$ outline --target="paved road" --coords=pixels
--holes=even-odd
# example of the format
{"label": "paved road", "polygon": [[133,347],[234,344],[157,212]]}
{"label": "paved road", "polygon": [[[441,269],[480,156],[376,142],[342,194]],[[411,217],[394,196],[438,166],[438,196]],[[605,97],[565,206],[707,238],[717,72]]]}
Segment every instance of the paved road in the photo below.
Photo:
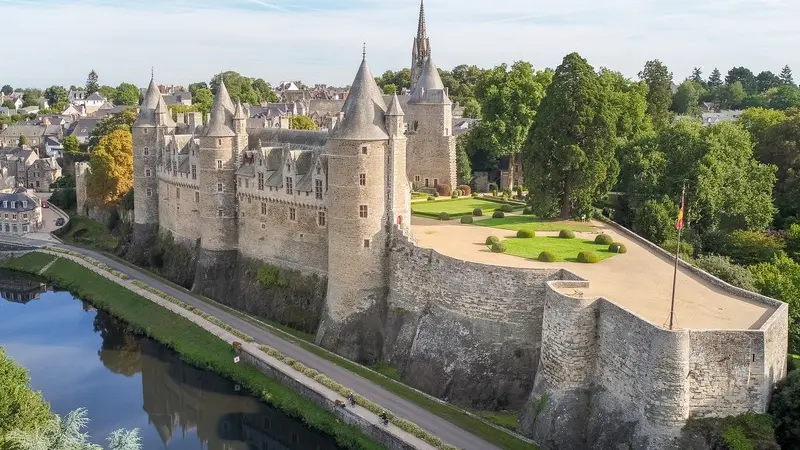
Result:
{"label": "paved road", "polygon": [[136,270],[100,253],[82,248],[40,240],[3,237],[10,242],[57,246],[87,255],[129,276],[218,318],[236,328],[254,337],[258,343],[268,345],[285,355],[324,374],[330,378],[364,396],[397,415],[411,421],[451,445],[467,450],[500,449],[450,422],[388,391],[376,384],[330,362],[226,311],[209,304],[183,291],[166,284],[142,271]]}

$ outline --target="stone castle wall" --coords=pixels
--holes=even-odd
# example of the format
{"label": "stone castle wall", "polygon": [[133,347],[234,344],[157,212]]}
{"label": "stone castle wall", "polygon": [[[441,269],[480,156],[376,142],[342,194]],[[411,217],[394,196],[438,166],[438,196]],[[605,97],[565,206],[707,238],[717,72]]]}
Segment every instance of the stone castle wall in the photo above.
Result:
{"label": "stone castle wall", "polygon": [[183,242],[192,247],[201,234],[202,221],[200,217],[199,208],[199,184],[193,184],[186,176],[173,177],[166,173],[159,171],[158,193],[158,213],[160,229],[171,233],[176,241]]}
{"label": "stone castle wall", "polygon": [[407,107],[408,113],[406,120],[411,132],[408,137],[408,151],[407,172],[409,180],[419,186],[425,186],[425,179],[429,179],[429,186],[434,186],[436,180],[440,184],[449,183],[453,189],[457,185],[456,174],[456,138],[453,134],[451,104],[441,104],[409,103]]}

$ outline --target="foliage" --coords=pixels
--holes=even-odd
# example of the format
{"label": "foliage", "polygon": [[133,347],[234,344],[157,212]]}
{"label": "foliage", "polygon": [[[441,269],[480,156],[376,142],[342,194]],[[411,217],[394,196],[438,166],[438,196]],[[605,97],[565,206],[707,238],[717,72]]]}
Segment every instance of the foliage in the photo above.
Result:
{"label": "foliage", "polygon": [[519,239],[521,238],[511,238],[504,241],[507,246],[507,254],[527,259],[536,260],[543,251],[551,252],[555,257],[555,262],[562,261],[577,262],[577,256],[579,252],[590,252],[596,255],[599,261],[609,258],[614,257],[614,253],[608,252],[608,246],[599,245],[590,240],[578,239],[561,239],[555,236],[538,236],[533,238]]}
{"label": "foliage", "polygon": [[700,114],[700,110],[699,106],[700,100],[705,91],[701,84],[688,80],[680,84],[678,89],[672,99],[672,103],[670,109],[677,114],[696,116]]}
{"label": "foliage", "polygon": [[63,105],[65,106],[68,101],[69,97],[69,93],[63,86],[54,85],[44,90],[43,95],[49,105],[54,108],[58,105]]}
{"label": "foliage", "polygon": [[267,82],[261,78],[253,79],[252,86],[258,95],[261,102],[265,102],[276,103],[280,100],[274,90],[272,86]]}
{"label": "foliage", "polygon": [[800,224],[794,222],[787,231],[785,236],[786,248],[787,253],[796,261],[800,262]]}
{"label": "foliage", "polygon": [[485,244],[488,246],[492,246],[492,245],[501,241],[499,237],[495,236],[490,236],[486,238]]}
{"label": "foliage", "polygon": [[587,251],[583,251],[578,253],[578,257],[577,258],[578,262],[591,264],[599,262],[599,259],[596,253]]}
{"label": "foliage", "polygon": [[133,186],[133,172],[132,137],[130,132],[121,129],[101,138],[92,155],[89,162],[91,171],[87,177],[87,193],[89,198],[99,206],[103,206],[116,204],[124,194],[128,192]]}
{"label": "foliage", "polygon": [[441,183],[436,186],[436,191],[438,195],[445,196],[450,196],[452,193],[452,188],[450,184],[448,183]]}
{"label": "foliage", "polygon": [[494,211],[500,208],[503,204],[498,202],[477,198],[462,198],[453,200],[449,199],[445,200],[439,200],[435,202],[422,202],[412,203],[412,212],[414,215],[438,218],[438,214],[442,212],[446,212],[452,217],[456,217],[474,214],[475,209],[480,209],[482,213],[486,213]]}
{"label": "foliage", "polygon": [[735,67],[730,69],[725,78],[725,85],[731,85],[735,83],[741,83],[744,90],[748,93],[756,92],[757,88],[757,84],[756,77],[750,69],[743,67]]}
{"label": "foliage", "polygon": [[800,370],[794,370],[788,374],[788,377],[778,383],[772,395],[769,412],[773,419],[775,427],[775,433],[776,441],[780,444],[783,449],[794,450],[800,448]]}
{"label": "foliage", "polygon": [[[89,421],[86,409],[80,408],[70,412],[63,420],[59,415],[55,415],[35,430],[25,432],[16,430],[9,434],[9,440],[21,450],[37,450],[41,449],[56,450],[102,450],[102,447],[89,442],[89,435],[83,431],[87,426]],[[138,450],[142,448],[139,437],[139,429],[125,430],[120,429],[112,433],[108,439],[110,445],[108,450]]]}
{"label": "foliage", "polygon": [[666,124],[670,120],[669,108],[672,102],[672,74],[662,62],[656,59],[656,60],[647,61],[643,69],[637,76],[648,85],[647,102],[647,111],[656,127]]}
{"label": "foliage", "polygon": [[59,230],[59,236],[65,241],[71,243],[85,245],[89,245],[103,251],[112,252],[117,248],[119,244],[117,239],[104,224],[90,219],[89,218],[75,215],[71,217],[69,221],[65,227]]}
{"label": "foliage", "polygon": [[112,100],[115,105],[139,105],[140,92],[138,87],[129,83],[121,83],[116,89],[115,96]]}
{"label": "foliage", "polygon": [[588,211],[594,201],[607,193],[617,180],[618,165],[614,155],[614,117],[606,103],[607,91],[599,81],[598,76],[587,62],[576,53],[566,56],[556,71],[531,127],[524,151],[526,176],[533,212],[540,217],[552,217],[559,215],[564,220]]}
{"label": "foliage", "polygon": [[291,118],[291,128],[301,130],[318,130],[318,127],[314,121],[310,117],[303,115],[296,115]]}
{"label": "foliage", "polygon": [[536,235],[535,231],[530,229],[521,229],[517,231],[516,237],[519,238],[534,238]]}
{"label": "foliage", "polygon": [[633,230],[637,233],[653,243],[660,244],[667,240],[667,238],[674,234],[675,226],[677,220],[678,206],[666,196],[661,201],[649,200],[644,201],[640,207],[634,212]]}
{"label": "foliage", "polygon": [[[690,259],[694,254],[694,246],[685,240],[680,240],[680,249],[679,254],[682,259]],[[674,255],[678,248],[676,238],[669,238],[662,243],[661,247],[668,252]]]}
{"label": "foliage", "polygon": [[544,219],[540,219],[530,216],[510,216],[505,218],[497,219],[492,218],[478,221],[476,225],[515,231],[522,229],[530,229],[539,232],[557,232],[561,230],[582,231],[591,232],[597,229],[590,224],[578,222],[572,222]]}
{"label": "foliage", "polygon": [[265,287],[276,286],[284,287],[288,285],[288,283],[281,275],[281,269],[278,267],[265,264],[258,268],[257,274],[257,278],[260,284]]}
{"label": "foliage", "polygon": [[3,100],[2,106],[13,110],[14,109],[16,109],[16,107],[13,101],[11,100],[5,100],[4,102]]}
{"label": "foliage", "polygon": [[61,142],[64,149],[65,153],[69,153],[73,154],[80,153],[80,143],[76,137],[72,135],[64,137]]}
{"label": "foliage", "polygon": [[93,70],[91,70],[87,77],[87,80],[85,85],[86,89],[86,94],[87,96],[93,93],[98,91],[100,87],[98,80],[99,78],[97,73]]}
{"label": "foliage", "polygon": [[509,204],[505,204],[501,206],[500,210],[505,213],[508,213],[513,212],[515,208],[511,205]]}
{"label": "foliage", "polygon": [[52,417],[48,403],[43,399],[40,393],[32,390],[28,384],[30,380],[25,368],[15,362],[6,355],[2,347],[0,347],[0,448],[4,448],[4,436],[14,429],[20,432],[31,432],[46,422]]}
{"label": "foliage", "polygon": [[23,135],[20,135],[18,140],[18,144],[16,144],[20,147],[26,146],[28,143],[27,137]]}
{"label": "foliage", "polygon": [[596,244],[605,245],[609,245],[613,244],[613,238],[611,238],[611,236],[604,234],[600,234],[595,237],[594,241]]}
{"label": "foliage", "polygon": [[625,245],[620,243],[611,243],[613,244],[609,245],[608,251],[612,253],[624,254],[627,253],[627,249]]}
{"label": "foliage", "polygon": [[442,221],[446,221],[450,220],[450,215],[446,212],[442,212],[438,214],[438,220]]}
{"label": "foliage", "polygon": [[504,212],[500,210],[496,210],[492,215],[492,218],[495,219],[501,219],[505,218],[505,214]]}
{"label": "foliage", "polygon": [[785,302],[789,305],[789,353],[800,353],[800,265],[784,254],[780,254],[771,262],[758,264],[749,268],[755,279],[755,286],[759,293]]}
{"label": "foliage", "polygon": [[491,247],[491,251],[494,253],[504,253],[507,251],[507,247],[505,242],[501,241],[502,242],[497,242],[493,243]]}
{"label": "foliage", "polygon": [[467,150],[469,135],[467,134],[461,134],[456,139],[456,159],[457,179],[459,184],[464,185],[468,185],[472,179],[472,169],[470,159]]}
{"label": "foliage", "polygon": [[198,88],[192,97],[192,106],[199,108],[197,109],[205,114],[210,112],[214,97],[210,89],[206,88]]}
{"label": "foliage", "polygon": [[537,258],[538,261],[543,262],[554,262],[556,261],[556,257],[554,253],[547,251],[542,251]]}
{"label": "foliage", "polygon": [[96,147],[102,138],[109,135],[118,130],[123,130],[130,133],[133,125],[137,117],[137,112],[135,108],[131,108],[111,115],[100,121],[95,129],[90,134],[87,141],[87,147],[90,152],[94,152]]}
{"label": "foliage", "polygon": [[575,232],[571,230],[563,229],[559,231],[559,238],[564,239],[574,239],[575,237]]}
{"label": "foliage", "polygon": [[466,215],[461,217],[460,222],[463,224],[472,224],[474,220],[472,216],[466,216]]}
{"label": "foliage", "polygon": [[698,256],[694,261],[694,265],[701,269],[730,284],[751,291],[756,291],[754,275],[748,269],[740,265],[733,263],[729,257],[711,254]]}
{"label": "foliage", "polygon": [[782,239],[757,231],[735,230],[724,237],[722,253],[730,257],[734,263],[744,265],[750,265],[772,261],[783,249],[785,245]]}
{"label": "foliage", "polygon": [[117,92],[115,88],[111,86],[103,85],[97,91],[107,99],[111,101],[113,101],[113,99],[117,97]]}
{"label": "foliage", "polygon": [[64,210],[69,210],[74,209],[77,205],[76,189],[73,187],[71,188],[59,188],[54,190],[51,196],[48,200],[48,202]]}
{"label": "foliage", "polygon": [[209,84],[210,89],[215,96],[220,83],[220,77],[223,77],[227,89],[231,97],[234,102],[239,101],[253,105],[257,105],[263,102],[273,102],[277,100],[277,96],[271,86],[265,81],[261,79],[255,79],[246,77],[234,71],[227,71],[222,74],[215,75]]}
{"label": "foliage", "polygon": [[779,76],[780,80],[785,84],[790,85],[794,85],[794,82],[791,68],[787,65],[785,65],[782,70]]}
{"label": "foliage", "polygon": [[475,208],[473,211],[473,216],[479,217],[484,215],[483,210],[479,208]]}
{"label": "foliage", "polygon": [[769,415],[749,412],[740,415],[721,418],[711,417],[699,419],[690,417],[683,430],[689,431],[691,435],[698,435],[704,439],[708,448],[735,450],[776,450],[780,448],[775,441],[772,421]]}
{"label": "foliage", "polygon": [[411,89],[411,73],[410,69],[406,68],[396,72],[389,70],[383,73],[380,77],[376,77],[376,82],[383,92],[388,95],[392,95],[391,88],[387,90],[387,86],[392,86],[398,93],[404,89],[409,90]]}
{"label": "foliage", "polygon": [[8,95],[12,94],[14,91],[14,89],[9,85],[4,85],[0,90],[3,94]]}

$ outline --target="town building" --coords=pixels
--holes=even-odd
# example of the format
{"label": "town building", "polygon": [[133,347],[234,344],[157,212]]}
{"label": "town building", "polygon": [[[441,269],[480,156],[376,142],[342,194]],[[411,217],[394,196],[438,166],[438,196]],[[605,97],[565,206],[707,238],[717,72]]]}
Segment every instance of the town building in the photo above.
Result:
{"label": "town building", "polygon": [[19,235],[36,231],[42,226],[42,220],[41,201],[35,196],[30,194],[23,188],[16,188],[18,189],[0,191],[0,235],[5,234]]}

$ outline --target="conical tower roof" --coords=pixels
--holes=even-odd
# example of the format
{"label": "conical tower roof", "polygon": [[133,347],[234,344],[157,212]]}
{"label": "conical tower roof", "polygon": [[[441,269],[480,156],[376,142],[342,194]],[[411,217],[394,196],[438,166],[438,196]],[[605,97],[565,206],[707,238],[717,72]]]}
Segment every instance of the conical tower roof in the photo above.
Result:
{"label": "conical tower roof", "polygon": [[[432,91],[444,91],[444,85],[437,69],[433,61],[432,57],[428,57],[425,61],[423,67],[420,77],[415,86],[409,101],[410,103],[417,102],[424,102],[427,96],[427,93]],[[446,95],[442,92],[442,97],[446,102],[450,102]]]}
{"label": "conical tower roof", "polygon": [[385,127],[385,120],[386,106],[382,95],[364,58],[353,82],[342,110],[346,116],[331,133],[331,139],[356,140],[380,140],[389,139]]}
{"label": "conical tower roof", "polygon": [[172,115],[162,96],[159,93],[158,97],[157,104],[154,110],[154,115],[157,116],[160,114],[164,114],[162,126],[163,125],[170,127],[175,127],[176,125],[175,121],[172,119]]}
{"label": "conical tower roof", "polygon": [[392,99],[388,109],[386,113],[387,116],[403,116],[405,115],[400,104],[399,98],[395,92]]}
{"label": "conical tower roof", "polygon": [[218,101],[232,117],[235,113],[235,107],[233,102],[229,94],[226,86],[224,82],[224,77],[220,76],[220,82],[215,99],[215,105]]}
{"label": "conical tower roof", "polygon": [[243,104],[241,102],[237,102],[236,104],[234,117],[233,118],[238,120],[242,120],[247,118]]}
{"label": "conical tower roof", "polygon": [[235,113],[235,108],[226,88],[223,79],[221,81],[211,109],[211,117],[205,135],[216,137],[231,137],[235,135],[229,124],[229,120]]}
{"label": "conical tower roof", "polygon": [[155,126],[155,109],[158,105],[159,99],[163,99],[157,85],[154,80],[154,76],[151,76],[151,80],[140,107],[139,115],[134,126]]}

